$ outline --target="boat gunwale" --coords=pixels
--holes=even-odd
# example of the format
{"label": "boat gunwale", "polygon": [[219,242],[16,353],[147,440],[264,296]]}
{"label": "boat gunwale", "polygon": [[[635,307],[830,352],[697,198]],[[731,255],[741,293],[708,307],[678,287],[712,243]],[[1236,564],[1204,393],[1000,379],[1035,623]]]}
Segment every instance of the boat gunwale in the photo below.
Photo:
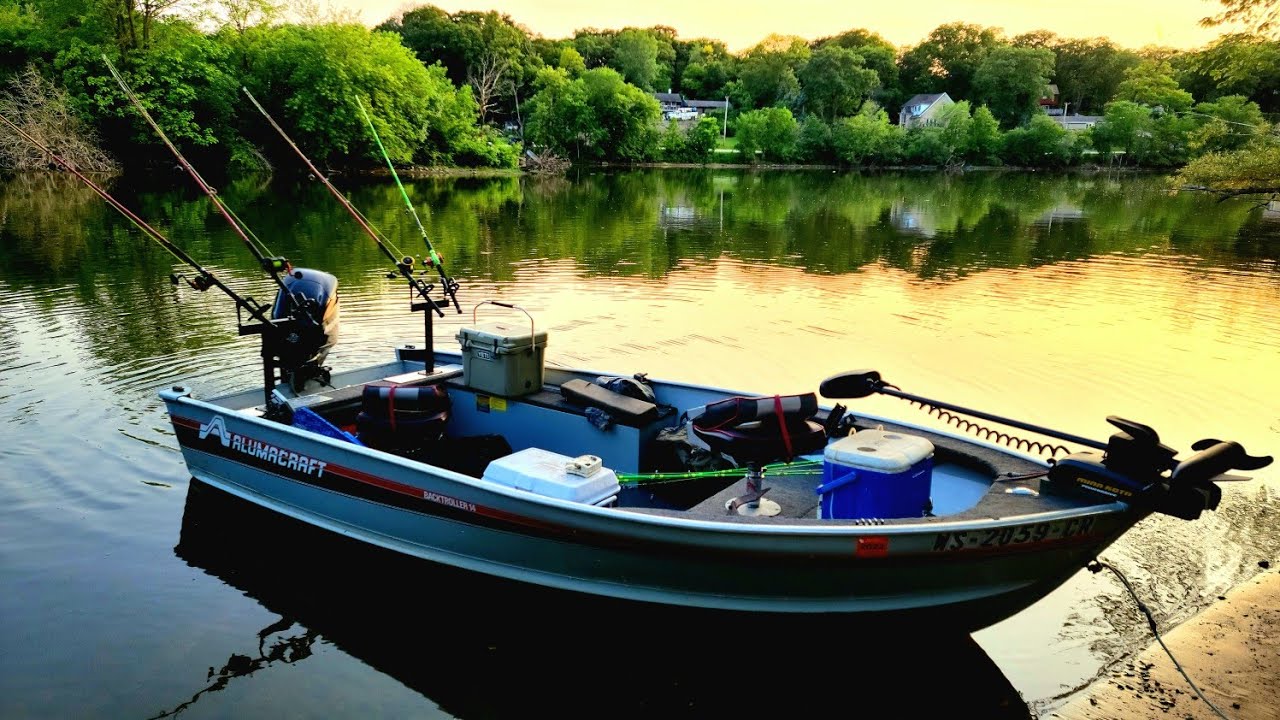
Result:
{"label": "boat gunwale", "polygon": [[[218,404],[215,400],[203,400],[192,397],[188,388],[176,385],[162,390],[159,396],[168,404],[188,405],[206,412],[232,414],[238,421],[294,436],[303,443],[317,443],[339,453],[352,454],[369,462],[392,465],[415,475],[426,473],[444,481],[459,484],[503,497],[519,505],[546,508],[626,525],[632,523],[693,531],[724,533],[729,530],[746,534],[789,536],[840,536],[852,538],[885,535],[915,535],[945,532],[960,532],[1017,526],[1032,522],[1047,522],[1130,512],[1133,508],[1121,501],[1090,503],[1075,507],[995,517],[948,520],[929,518],[896,519],[885,524],[869,525],[865,521],[806,518],[752,518],[735,515],[716,520],[700,517],[680,517],[677,511],[650,512],[643,508],[598,507],[529,492],[382,451],[315,434]],[[985,441],[948,432],[940,432],[895,419],[866,415],[858,416],[869,421],[884,422],[929,432],[1048,467],[1043,459]],[[742,394],[733,390],[676,381],[653,380],[662,385],[716,393]],[[392,362],[349,371],[354,373],[397,364]],[[571,370],[566,368],[558,371],[572,374],[597,372],[589,370]],[[240,391],[220,397],[230,399],[244,394]],[[426,365],[401,360],[404,365]]]}

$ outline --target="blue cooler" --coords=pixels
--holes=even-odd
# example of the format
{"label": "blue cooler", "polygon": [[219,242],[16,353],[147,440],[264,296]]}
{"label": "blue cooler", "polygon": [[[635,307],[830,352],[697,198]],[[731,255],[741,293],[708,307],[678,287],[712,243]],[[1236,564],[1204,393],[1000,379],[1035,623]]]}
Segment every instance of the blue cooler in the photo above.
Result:
{"label": "blue cooler", "polygon": [[828,444],[824,454],[823,481],[816,491],[820,496],[819,517],[831,519],[889,518],[920,517],[929,509],[934,447],[926,438],[880,429],[867,429]]}

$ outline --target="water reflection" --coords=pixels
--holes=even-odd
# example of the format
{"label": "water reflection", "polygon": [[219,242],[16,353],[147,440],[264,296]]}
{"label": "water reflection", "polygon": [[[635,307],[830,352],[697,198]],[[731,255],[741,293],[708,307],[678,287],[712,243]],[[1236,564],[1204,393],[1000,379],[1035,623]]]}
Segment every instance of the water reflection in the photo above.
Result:
{"label": "water reflection", "polygon": [[[942,703],[950,714],[992,718],[1030,718],[1025,704],[987,655],[969,637],[882,635],[872,629],[827,621],[796,624],[721,618],[714,613],[674,614],[611,601],[585,601],[563,593],[535,589],[457,571],[361,545],[258,508],[193,480],[190,486],[177,555],[244,593],[281,618],[244,640],[244,647],[190,680],[199,690],[156,717],[171,716],[197,703],[217,703],[216,693],[248,676],[309,659],[317,642],[331,644],[425,696],[450,715],[461,718],[509,717],[536,711],[560,717],[632,717],[705,716],[736,713],[796,715],[846,713],[855,708],[888,707],[894,717],[937,717]],[[277,672],[270,680],[283,692],[290,678]],[[315,710],[300,696],[299,715]]]}

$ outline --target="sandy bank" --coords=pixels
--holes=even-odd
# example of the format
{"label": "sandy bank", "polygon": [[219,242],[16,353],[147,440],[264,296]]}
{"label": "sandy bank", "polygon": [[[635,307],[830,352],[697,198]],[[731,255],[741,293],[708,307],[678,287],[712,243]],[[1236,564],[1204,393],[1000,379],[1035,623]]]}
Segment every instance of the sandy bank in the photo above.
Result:
{"label": "sandy bank", "polygon": [[[1280,679],[1280,571],[1270,569],[1232,589],[1223,599],[1165,634],[1165,643],[1207,699],[1232,720],[1280,720],[1280,698],[1275,691]],[[1173,718],[1199,720],[1220,717],[1199,698],[1156,642],[1135,657],[1121,663],[1064,706],[1045,716],[1067,720],[1127,720],[1133,718]]]}

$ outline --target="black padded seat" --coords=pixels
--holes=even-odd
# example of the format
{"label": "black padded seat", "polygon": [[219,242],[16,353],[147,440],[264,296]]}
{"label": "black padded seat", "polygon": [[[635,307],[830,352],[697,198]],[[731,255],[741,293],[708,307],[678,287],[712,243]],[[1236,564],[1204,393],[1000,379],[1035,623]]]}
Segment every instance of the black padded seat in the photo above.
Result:
{"label": "black padded seat", "polygon": [[827,440],[824,426],[811,420],[818,410],[815,393],[799,395],[750,398],[736,397],[709,404],[703,413],[691,421],[694,433],[714,451],[728,455],[741,464],[764,464],[777,460],[790,460],[797,456],[816,452],[825,446]]}

